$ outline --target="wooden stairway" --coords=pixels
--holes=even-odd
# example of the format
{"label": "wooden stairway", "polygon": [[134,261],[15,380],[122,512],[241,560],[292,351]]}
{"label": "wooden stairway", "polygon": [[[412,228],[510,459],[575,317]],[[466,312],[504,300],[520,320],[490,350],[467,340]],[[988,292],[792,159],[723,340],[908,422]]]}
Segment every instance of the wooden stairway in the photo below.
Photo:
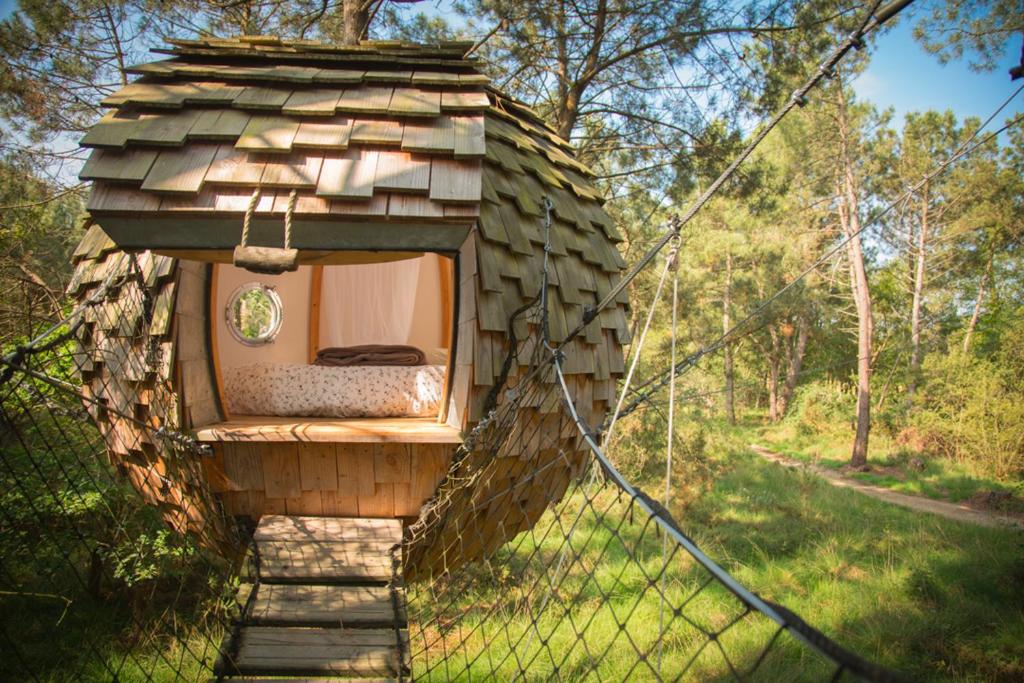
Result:
{"label": "wooden stairway", "polygon": [[214,671],[219,679],[271,682],[268,676],[318,676],[317,680],[384,678],[399,681],[409,674],[409,655],[404,586],[401,580],[401,522],[391,519],[318,518],[273,515],[262,518],[253,537],[253,583],[240,590],[242,613],[238,625],[228,637]]}

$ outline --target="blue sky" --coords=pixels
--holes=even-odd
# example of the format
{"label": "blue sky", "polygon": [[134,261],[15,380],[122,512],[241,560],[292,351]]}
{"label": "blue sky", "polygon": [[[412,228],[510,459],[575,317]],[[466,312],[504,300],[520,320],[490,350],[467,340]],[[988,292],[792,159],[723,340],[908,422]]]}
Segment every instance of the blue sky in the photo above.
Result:
{"label": "blue sky", "polygon": [[[901,122],[906,112],[930,109],[952,109],[959,119],[974,115],[984,120],[1022,83],[1009,80],[1008,69],[1020,60],[1020,35],[1008,41],[998,70],[991,73],[972,72],[964,60],[942,66],[936,57],[927,53],[911,36],[911,22],[904,20],[878,39],[867,70],[855,81],[854,88],[860,98],[872,101],[881,108],[891,107],[895,110],[897,122]],[[1024,96],[1019,96],[1004,111],[1004,118],[1024,110]]]}

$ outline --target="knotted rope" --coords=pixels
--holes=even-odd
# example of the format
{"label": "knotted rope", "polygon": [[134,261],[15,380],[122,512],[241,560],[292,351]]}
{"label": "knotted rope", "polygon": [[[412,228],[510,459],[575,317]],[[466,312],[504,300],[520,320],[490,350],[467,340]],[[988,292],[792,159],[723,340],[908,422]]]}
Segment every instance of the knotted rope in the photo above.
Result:
{"label": "knotted rope", "polygon": [[284,218],[284,247],[252,247],[248,244],[250,235],[252,219],[262,191],[258,187],[253,190],[243,220],[241,242],[235,249],[233,256],[233,262],[235,266],[244,268],[252,272],[268,274],[278,274],[295,271],[298,267],[298,253],[292,246],[293,217],[297,200],[297,189],[292,189],[289,195]]}

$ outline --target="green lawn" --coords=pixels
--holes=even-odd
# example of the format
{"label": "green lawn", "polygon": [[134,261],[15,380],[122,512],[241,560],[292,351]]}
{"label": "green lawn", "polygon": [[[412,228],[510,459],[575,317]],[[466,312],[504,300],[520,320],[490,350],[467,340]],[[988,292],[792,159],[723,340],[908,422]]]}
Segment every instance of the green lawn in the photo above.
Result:
{"label": "green lawn", "polygon": [[[683,528],[710,555],[761,596],[787,606],[840,643],[876,661],[921,680],[1022,680],[1024,671],[1024,534],[1008,530],[979,528],[897,508],[850,491],[833,488],[814,476],[769,464],[745,450],[740,432],[711,439],[717,477],[710,491],[676,513]],[[542,578],[542,562],[523,563],[537,547],[547,559],[555,556],[561,533],[524,543],[519,552],[501,557],[471,586],[452,587],[453,603],[444,615],[451,627],[443,649],[438,641],[416,666],[433,681],[453,674],[475,679],[497,669],[499,678],[516,673],[520,662],[531,662],[531,679],[547,680],[557,667],[563,677],[591,670],[587,652],[602,652],[593,680],[616,680],[628,674],[643,681],[645,668],[636,669],[636,648],[655,652],[660,600],[647,579],[660,567],[660,539],[645,530],[643,517],[611,504],[603,518],[588,511],[576,530],[574,547],[581,555],[545,610],[529,588]],[[785,638],[757,675],[758,680],[820,680],[827,670],[796,643]],[[767,620],[747,618],[720,640],[732,661],[750,664],[772,633]],[[674,622],[662,653],[665,676],[674,676],[706,640],[681,620]],[[736,613],[736,603],[720,588],[702,592],[685,610],[697,622],[721,625]],[[676,557],[667,582],[670,601],[678,604],[705,576],[683,556]],[[685,679],[712,680],[728,678],[728,667],[714,647],[703,650]],[[522,608],[525,604],[540,614],[536,630]],[[601,510],[610,492],[602,491],[595,500]],[[583,498],[578,492],[566,509],[574,510]],[[550,513],[538,528],[543,530],[555,517]]]}
{"label": "green lawn", "polygon": [[[749,430],[723,430],[710,424],[706,451],[714,480],[706,492],[671,506],[682,527],[703,550],[761,596],[786,606],[843,645],[917,680],[1024,680],[1024,534],[1009,530],[980,528],[906,510],[828,485],[814,476],[768,463],[748,452]],[[664,676],[696,680],[729,679],[729,662],[741,669],[752,665],[774,632],[771,621],[747,615],[712,643],[694,626],[717,632],[743,612],[734,597],[717,585],[698,591],[707,575],[681,552],[673,556],[663,585],[660,579],[663,541],[644,515],[605,486],[588,499],[578,492],[522,539],[517,551],[503,550],[488,564],[461,573],[449,586],[411,587],[411,613],[439,617],[412,623],[414,652],[429,638],[431,647],[413,665],[427,680],[506,678],[528,664],[529,680],[548,681],[556,673],[565,680],[648,680],[660,651]],[[15,638],[41,680],[109,680],[111,671],[120,671],[120,680],[175,680],[176,669],[188,680],[203,678],[222,634],[214,625],[207,596],[217,594],[216,586],[188,581],[184,593],[131,598],[121,591],[91,598],[68,573],[52,536],[69,531],[63,518],[41,527],[26,510],[25,520],[5,519],[2,582],[73,598],[67,614],[61,601],[39,596],[0,595],[2,633]],[[758,670],[757,680],[822,680],[829,668],[791,638],[782,637]],[[589,500],[574,534],[564,580],[548,592],[543,570],[554,565],[570,522],[584,500]],[[662,591],[692,624],[668,611],[666,635],[658,641]],[[32,575],[41,552],[48,557],[48,573]],[[173,632],[192,634],[187,648],[174,641]],[[164,605],[184,607],[173,617],[161,614]],[[653,494],[662,486],[653,476],[644,487]],[[150,635],[141,637],[133,621],[145,624]],[[75,557],[78,566],[88,566],[87,557]],[[193,631],[198,618],[210,623]]]}
{"label": "green lawn", "polygon": [[[978,472],[969,466],[946,459],[918,455],[910,452],[883,434],[871,436],[868,461],[872,472],[850,472],[849,476],[865,482],[908,494],[961,503],[986,492],[998,492],[1008,494],[1009,499],[1002,502],[1002,507],[1007,511],[1024,512],[1024,483],[1000,481]],[[843,468],[849,461],[852,435],[846,430],[837,430],[810,434],[804,433],[794,423],[784,423],[777,425],[748,425],[735,431],[747,440],[793,458],[835,469]]]}

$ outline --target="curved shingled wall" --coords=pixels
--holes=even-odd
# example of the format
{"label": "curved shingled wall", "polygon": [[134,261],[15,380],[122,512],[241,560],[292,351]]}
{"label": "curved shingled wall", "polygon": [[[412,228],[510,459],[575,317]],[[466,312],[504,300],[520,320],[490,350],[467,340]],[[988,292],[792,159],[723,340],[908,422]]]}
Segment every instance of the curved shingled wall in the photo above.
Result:
{"label": "curved shingled wall", "polygon": [[[204,285],[206,266],[186,258],[227,261],[238,237],[241,218],[255,186],[262,189],[254,220],[255,241],[273,245],[280,237],[281,218],[291,190],[297,191],[295,245],[315,261],[334,249],[403,247],[460,253],[460,303],[452,420],[468,431],[479,419],[509,350],[509,317],[538,294],[544,251],[544,199],[552,202],[549,320],[553,341],[559,342],[618,279],[624,264],[614,245],[619,239],[586,167],[574,159],[572,147],[528,109],[491,88],[461,44],[426,47],[395,43],[368,43],[352,48],[268,39],[180,41],[168,50],[172,58],[131,69],[142,77],[105,101],[112,109],[81,141],[94,150],[81,176],[95,182],[88,206],[92,219],[120,245],[160,265],[156,296],[170,299],[171,322],[156,335],[174,359],[169,369],[125,386],[126,396],[109,397],[128,407],[143,406],[154,423],[193,428],[221,419],[205,347],[185,335],[204,336],[205,307],[181,296],[188,287]],[[569,430],[553,466],[553,452],[502,452],[498,458],[474,452],[488,472],[475,495],[453,502],[443,523],[433,523],[431,533],[412,538],[407,556],[411,569],[425,573],[477,557],[503,542],[510,532],[529,527],[550,501],[559,499],[583,461]],[[584,418],[598,425],[608,408],[623,365],[621,346],[628,337],[626,294],[604,311],[566,348],[565,369]],[[87,296],[103,270],[123,256],[95,227],[80,250],[73,293]],[[150,492],[133,480],[149,503],[166,506],[195,494],[184,481]],[[542,424],[554,406],[522,406],[522,424]],[[146,447],[125,447],[108,439],[112,456],[119,463],[138,458]],[[508,381],[514,386],[531,353],[522,347]],[[522,317],[514,322],[515,336],[525,340],[535,322]],[[112,414],[99,419],[106,435],[125,429]],[[500,493],[518,478],[527,483],[516,501]],[[168,399],[156,404],[145,403],[155,385]],[[84,336],[85,357],[97,349],[96,336]],[[84,368],[86,384],[95,383],[101,369]],[[444,539],[474,537],[472,544]],[[509,508],[526,511],[509,520]],[[530,473],[544,470],[545,478],[534,480]]]}

